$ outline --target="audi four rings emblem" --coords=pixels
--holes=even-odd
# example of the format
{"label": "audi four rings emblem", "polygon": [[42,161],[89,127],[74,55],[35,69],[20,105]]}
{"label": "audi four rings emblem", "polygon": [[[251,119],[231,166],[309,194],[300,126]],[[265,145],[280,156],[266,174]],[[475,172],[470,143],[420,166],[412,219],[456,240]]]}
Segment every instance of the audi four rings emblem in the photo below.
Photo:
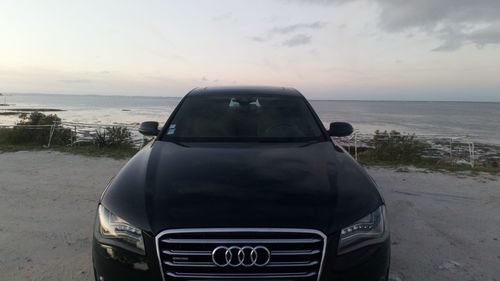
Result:
{"label": "audi four rings emblem", "polygon": [[237,267],[241,266],[246,267],[250,267],[254,266],[261,267],[268,265],[270,261],[271,257],[271,253],[266,247],[262,246],[258,246],[254,247],[250,246],[242,246],[244,247],[234,246],[229,247],[223,246],[219,246],[212,251],[212,260],[215,265],[219,267],[225,267],[229,266],[233,267]]}

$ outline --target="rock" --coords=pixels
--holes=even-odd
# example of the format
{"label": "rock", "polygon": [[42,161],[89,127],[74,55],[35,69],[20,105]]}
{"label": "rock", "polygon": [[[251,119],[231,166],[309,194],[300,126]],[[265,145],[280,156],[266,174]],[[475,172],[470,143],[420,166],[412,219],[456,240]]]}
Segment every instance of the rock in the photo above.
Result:
{"label": "rock", "polygon": [[404,275],[399,272],[390,272],[388,281],[403,281],[404,279]]}
{"label": "rock", "polygon": [[463,265],[458,262],[454,261],[447,261],[438,266],[438,269],[443,270],[453,270],[459,268],[463,268]]}

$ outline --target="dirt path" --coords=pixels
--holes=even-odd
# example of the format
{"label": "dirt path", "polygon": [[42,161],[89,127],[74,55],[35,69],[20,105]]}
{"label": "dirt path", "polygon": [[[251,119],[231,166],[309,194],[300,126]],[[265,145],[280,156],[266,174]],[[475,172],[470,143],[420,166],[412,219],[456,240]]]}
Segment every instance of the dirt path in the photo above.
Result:
{"label": "dirt path", "polygon": [[[90,245],[96,203],[107,182],[125,162],[104,158],[92,158],[52,152],[0,153],[0,280],[13,281],[45,281],[92,280]],[[370,169],[371,174],[379,184],[387,202],[393,242],[392,280],[426,281],[433,280],[462,280],[487,281],[500,280],[500,179],[483,181],[484,177],[478,178],[460,178],[454,175],[430,174],[419,172],[402,173],[384,169]]]}
{"label": "dirt path", "polygon": [[392,236],[392,279],[417,281],[436,280],[492,281],[500,279],[500,177],[459,178],[455,175],[417,172],[404,173],[381,169],[369,169],[370,173],[378,183],[386,200]]}
{"label": "dirt path", "polygon": [[124,162],[105,158],[93,158],[64,154],[56,152],[33,152],[4,153],[0,156],[0,280],[9,281],[42,281],[92,280],[90,245],[96,203],[101,192],[112,175],[117,172]]}

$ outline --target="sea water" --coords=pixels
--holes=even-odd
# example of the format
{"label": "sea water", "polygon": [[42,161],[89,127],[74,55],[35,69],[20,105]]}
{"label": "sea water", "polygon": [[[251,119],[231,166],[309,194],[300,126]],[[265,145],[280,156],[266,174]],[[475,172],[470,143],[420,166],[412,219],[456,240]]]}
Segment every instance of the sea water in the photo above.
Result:
{"label": "sea water", "polygon": [[[423,135],[456,136],[466,136],[475,141],[494,144],[500,144],[500,103],[488,102],[433,102],[411,101],[365,101],[311,100],[310,102],[325,125],[333,121],[344,121],[349,122],[361,133],[372,133],[376,130],[396,130],[402,132]],[[89,95],[14,94],[7,94],[6,99],[9,106],[0,106],[0,113],[18,108],[53,108],[65,110],[60,112],[54,112],[66,122],[76,122],[98,124],[126,124],[131,125],[138,124],[143,121],[154,121],[165,122],[181,99],[180,97],[109,96]],[[17,116],[0,115],[0,124],[13,124],[18,120]]]}

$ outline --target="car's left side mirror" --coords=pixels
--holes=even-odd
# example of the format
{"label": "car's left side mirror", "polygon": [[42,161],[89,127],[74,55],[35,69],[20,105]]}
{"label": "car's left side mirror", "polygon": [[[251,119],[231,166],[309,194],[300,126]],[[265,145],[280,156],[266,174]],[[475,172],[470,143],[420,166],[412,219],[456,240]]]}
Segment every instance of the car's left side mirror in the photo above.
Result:
{"label": "car's left side mirror", "polygon": [[143,122],[140,124],[139,131],[140,133],[146,136],[157,136],[159,133],[159,127],[158,129],[159,123],[155,121],[145,121],[147,122]]}
{"label": "car's left side mirror", "polygon": [[330,123],[329,135],[331,136],[338,137],[342,137],[351,135],[353,133],[353,129],[352,125],[346,122],[332,122],[334,123]]}

